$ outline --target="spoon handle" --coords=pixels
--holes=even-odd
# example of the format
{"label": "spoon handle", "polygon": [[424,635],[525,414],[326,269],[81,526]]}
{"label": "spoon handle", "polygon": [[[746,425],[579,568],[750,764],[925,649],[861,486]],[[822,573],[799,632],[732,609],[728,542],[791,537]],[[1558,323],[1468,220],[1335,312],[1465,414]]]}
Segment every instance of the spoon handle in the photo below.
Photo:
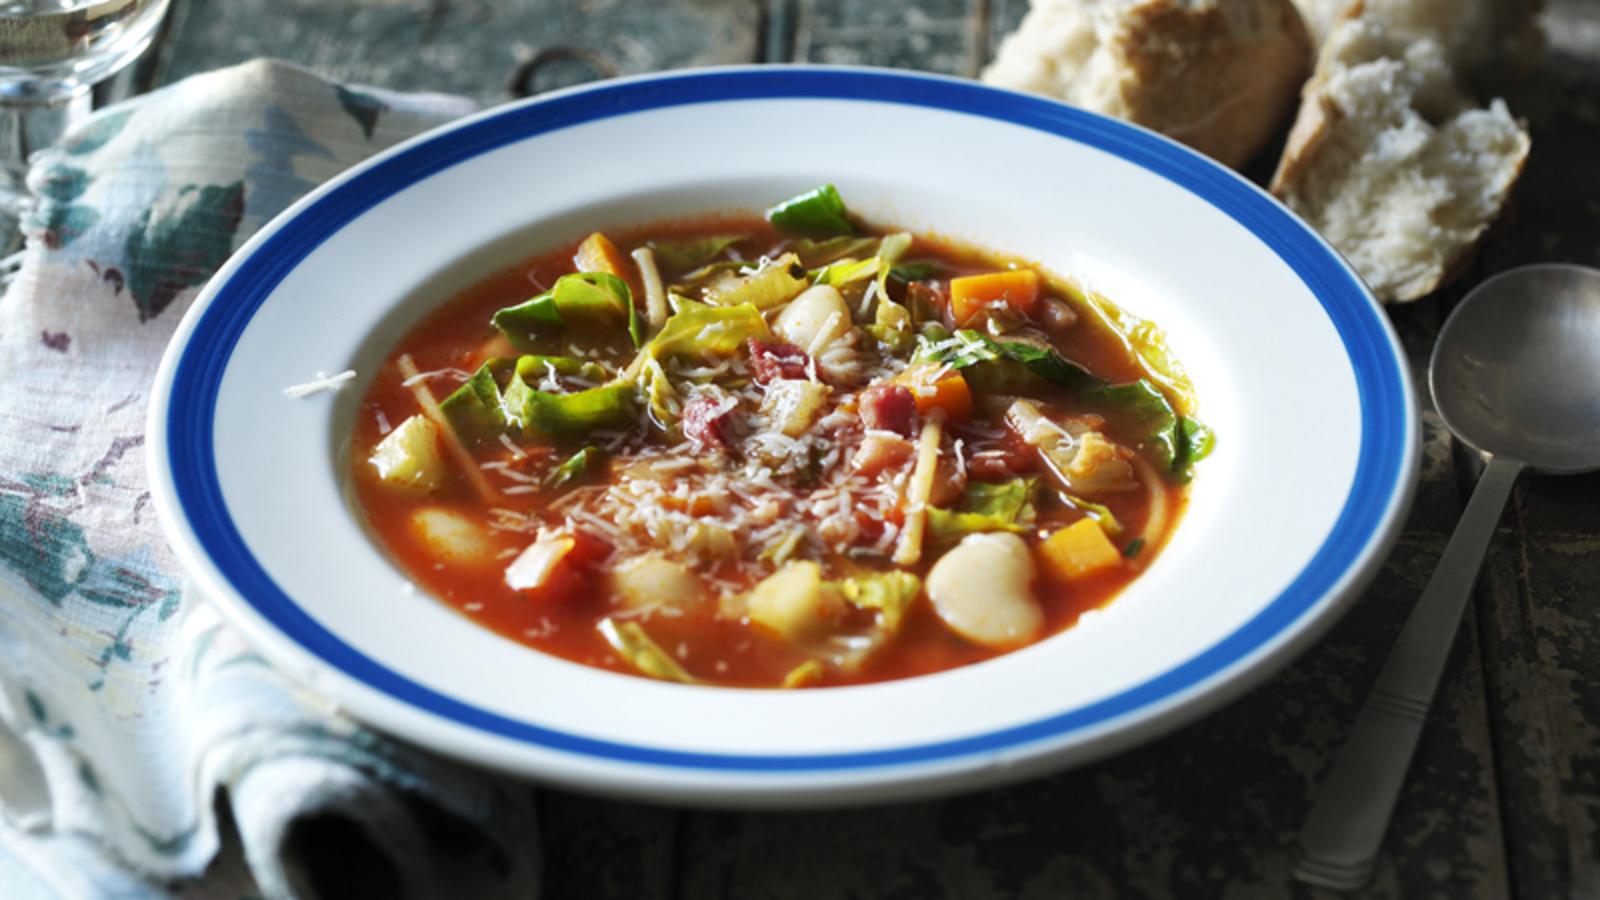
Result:
{"label": "spoon handle", "polygon": [[1300,880],[1341,890],[1359,889],[1370,878],[1399,793],[1488,546],[1523,463],[1500,458],[1491,458],[1440,560],[1390,654],[1300,832],[1293,874]]}

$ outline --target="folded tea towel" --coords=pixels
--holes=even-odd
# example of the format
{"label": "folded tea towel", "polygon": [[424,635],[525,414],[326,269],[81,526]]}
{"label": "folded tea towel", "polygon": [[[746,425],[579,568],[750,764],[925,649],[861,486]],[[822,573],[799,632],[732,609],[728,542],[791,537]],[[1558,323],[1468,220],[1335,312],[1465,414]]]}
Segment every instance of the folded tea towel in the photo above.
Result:
{"label": "folded tea towel", "polygon": [[[29,238],[19,272],[0,302],[0,897],[235,896],[303,897],[342,894],[364,884],[363,896],[408,896],[527,897],[536,891],[537,864],[531,791],[370,733],[287,684],[184,586],[152,512],[144,465],[145,414],[153,372],[178,319],[209,276],[250,234],[312,187],[378,150],[472,109],[466,100],[337,85],[280,62],[256,62],[196,77],[97,114],[33,161],[29,182],[38,202],[24,225]],[[236,823],[239,876],[183,881],[206,871],[223,844],[220,811]]]}

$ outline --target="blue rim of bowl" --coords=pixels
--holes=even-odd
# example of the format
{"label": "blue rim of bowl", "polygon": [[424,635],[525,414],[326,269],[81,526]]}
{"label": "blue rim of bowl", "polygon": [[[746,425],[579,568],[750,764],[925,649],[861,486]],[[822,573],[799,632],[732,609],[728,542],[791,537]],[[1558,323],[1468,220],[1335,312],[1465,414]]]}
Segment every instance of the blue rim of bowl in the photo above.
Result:
{"label": "blue rim of bowl", "polygon": [[[1338,587],[1383,532],[1396,495],[1405,493],[1411,407],[1405,377],[1382,317],[1353,273],[1319,238],[1278,204],[1230,171],[1168,140],[1122,123],[1047,100],[951,79],[888,71],[778,68],[679,73],[584,88],[479,117],[376,160],[284,221],[220,284],[198,318],[175,366],[167,413],[167,464],[181,511],[201,549],[237,594],[276,629],[327,665],[394,700],[469,728],[539,747],[617,762],[731,772],[808,773],[933,763],[1055,739],[1158,705],[1215,677],[1264,648]],[[367,657],[318,624],[273,582],[251,553],[226,509],[216,469],[212,433],[218,390],[233,348],[258,308],[293,267],[349,221],[417,180],[504,145],[586,122],[674,106],[763,99],[812,99],[885,102],[969,114],[1042,131],[1110,153],[1195,194],[1245,227],[1297,273],[1329,315],[1352,365],[1359,396],[1362,429],[1356,473],[1344,507],[1324,543],[1291,584],[1250,621],[1199,655],[1116,695],[1025,724],[951,740],[870,751],[817,754],[724,754],[665,749],[586,737],[502,716],[432,690]]]}

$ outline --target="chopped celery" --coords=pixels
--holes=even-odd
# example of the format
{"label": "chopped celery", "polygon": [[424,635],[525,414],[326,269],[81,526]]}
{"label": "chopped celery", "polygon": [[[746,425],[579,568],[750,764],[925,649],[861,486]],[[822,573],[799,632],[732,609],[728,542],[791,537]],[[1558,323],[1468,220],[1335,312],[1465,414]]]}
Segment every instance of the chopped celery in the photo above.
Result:
{"label": "chopped celery", "polygon": [[573,324],[587,324],[599,326],[625,325],[636,347],[642,341],[642,325],[626,282],[614,275],[604,272],[581,272],[561,276],[550,290],[519,304],[498,310],[491,318],[491,324],[519,347],[528,347],[536,336]]}
{"label": "chopped celery", "polygon": [[502,408],[506,419],[520,428],[542,434],[557,435],[580,434],[597,428],[625,423],[632,416],[635,391],[632,384],[609,385],[566,394],[553,394],[533,389],[518,375],[514,374],[503,395]]}
{"label": "chopped celery", "polygon": [[581,481],[598,471],[605,462],[606,454],[602,448],[590,445],[578,450],[553,470],[546,481],[546,487],[552,490],[558,490]]}
{"label": "chopped celery", "polygon": [[876,611],[879,626],[886,632],[891,634],[897,631],[911,605],[921,591],[921,581],[916,575],[903,571],[896,570],[841,579],[838,583],[845,598],[855,607]]}
{"label": "chopped celery", "polygon": [[767,210],[766,217],[773,226],[784,232],[815,237],[855,234],[855,230],[848,219],[845,206],[836,188],[831,184],[826,184],[784,201]]}
{"label": "chopped celery", "polygon": [[608,617],[598,623],[597,628],[608,644],[641,673],[653,678],[689,684],[696,681],[679,663],[653,640],[637,622],[618,622]]}
{"label": "chopped celery", "polygon": [[742,276],[724,275],[721,280],[714,282],[705,289],[706,303],[721,307],[751,304],[759,310],[768,310],[786,303],[808,287],[805,270],[794,253],[789,253],[775,260],[768,261],[752,273]]}
{"label": "chopped celery", "polygon": [[506,426],[500,391],[495,379],[494,369],[495,361],[486,363],[465,383],[440,403],[440,408],[460,438],[470,442],[482,440],[502,432]]}
{"label": "chopped celery", "polygon": [[711,362],[737,353],[750,337],[770,339],[770,333],[760,311],[753,305],[711,306],[690,300],[681,300],[678,312],[669,318],[647,349],[651,358],[659,359],[670,356],[679,356]]}
{"label": "chopped celery", "polygon": [[381,479],[387,483],[398,487],[425,492],[434,490],[443,484],[446,473],[445,462],[439,448],[439,427],[423,415],[413,415],[400,424],[376,445],[369,459]]}

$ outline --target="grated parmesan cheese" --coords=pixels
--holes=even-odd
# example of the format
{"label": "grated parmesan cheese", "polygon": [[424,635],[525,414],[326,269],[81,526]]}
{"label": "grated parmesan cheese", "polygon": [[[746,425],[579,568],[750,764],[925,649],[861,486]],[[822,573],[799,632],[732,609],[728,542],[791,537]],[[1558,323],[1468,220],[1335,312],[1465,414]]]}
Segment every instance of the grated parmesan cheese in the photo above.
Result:
{"label": "grated parmesan cheese", "polygon": [[357,374],[354,369],[348,369],[330,376],[322,371],[316,371],[316,376],[313,380],[300,384],[292,385],[283,389],[283,394],[289,398],[300,399],[322,392],[338,392],[346,384],[355,378]]}

